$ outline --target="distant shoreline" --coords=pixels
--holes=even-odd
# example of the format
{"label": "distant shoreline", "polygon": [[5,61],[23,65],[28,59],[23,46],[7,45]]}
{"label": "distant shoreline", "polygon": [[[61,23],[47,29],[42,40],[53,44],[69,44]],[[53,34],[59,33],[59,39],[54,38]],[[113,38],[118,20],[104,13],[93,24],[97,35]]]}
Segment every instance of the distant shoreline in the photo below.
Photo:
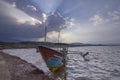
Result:
{"label": "distant shoreline", "polygon": [[41,43],[43,44],[37,43],[39,44],[35,43],[3,43],[1,44],[0,42],[0,50],[3,49],[14,49],[27,48],[36,48],[38,46],[43,46],[54,47],[58,48],[57,47],[63,48],[61,47],[80,47],[93,46],[120,46],[120,45],[115,45],[105,44],[101,45],[103,44],[80,44],[82,45],[77,44],[73,45],[75,44],[71,44],[59,43],[60,44],[56,43]]}

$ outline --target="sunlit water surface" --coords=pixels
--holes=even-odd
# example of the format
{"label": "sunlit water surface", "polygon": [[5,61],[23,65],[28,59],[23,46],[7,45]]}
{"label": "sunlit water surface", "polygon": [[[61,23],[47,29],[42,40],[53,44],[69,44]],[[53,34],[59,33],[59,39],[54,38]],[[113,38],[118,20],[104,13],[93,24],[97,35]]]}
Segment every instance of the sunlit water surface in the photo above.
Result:
{"label": "sunlit water surface", "polygon": [[92,47],[84,47],[70,48],[70,50],[79,51],[81,51],[85,53],[86,52],[90,52],[88,53],[90,54],[85,57],[88,58],[89,61],[85,61],[80,58],[82,57],[77,54],[76,55],[74,54],[68,55],[73,57],[71,58],[70,59],[68,63],[68,76],[69,80],[80,80],[80,77],[84,77],[88,78],[92,80],[120,80],[120,46],[94,46]]}
{"label": "sunlit water surface", "polygon": [[[81,80],[81,78],[84,78],[84,80],[120,80],[120,46],[91,46],[87,47],[73,47],[69,48],[70,51],[74,51],[86,53],[87,52],[89,52],[89,55],[86,56],[87,61],[85,61],[81,55],[77,54],[68,54],[67,68],[67,72],[68,76],[67,75],[67,80]],[[48,69],[41,58],[40,54],[35,51],[37,50],[33,49],[9,49],[7,50],[2,50],[5,52],[12,55],[15,55],[35,65],[39,68],[46,72],[48,71]]]}

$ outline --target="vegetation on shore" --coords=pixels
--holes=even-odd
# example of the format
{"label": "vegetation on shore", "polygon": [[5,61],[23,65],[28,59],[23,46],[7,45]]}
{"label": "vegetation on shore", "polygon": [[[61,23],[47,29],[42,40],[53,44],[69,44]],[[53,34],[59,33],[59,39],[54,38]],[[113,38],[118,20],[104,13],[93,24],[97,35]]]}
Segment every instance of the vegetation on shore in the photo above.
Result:
{"label": "vegetation on shore", "polygon": [[59,43],[45,42],[33,42],[27,41],[25,42],[0,42],[0,49],[4,49],[17,48],[36,48],[38,46],[46,46],[47,45],[49,47],[74,47],[87,46],[120,46],[120,44],[91,44],[77,43]]}
{"label": "vegetation on shore", "polygon": [[46,46],[46,45],[50,47],[61,47],[65,46],[63,47],[69,46],[69,44],[63,43],[58,43],[44,42],[0,42],[0,49],[4,49],[17,48],[36,48],[38,46]]}

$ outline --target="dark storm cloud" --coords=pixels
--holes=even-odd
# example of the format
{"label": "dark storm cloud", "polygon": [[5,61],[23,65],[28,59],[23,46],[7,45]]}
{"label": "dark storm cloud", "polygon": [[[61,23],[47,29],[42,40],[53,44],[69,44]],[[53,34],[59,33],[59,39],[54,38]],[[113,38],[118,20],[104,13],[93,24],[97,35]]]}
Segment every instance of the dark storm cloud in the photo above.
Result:
{"label": "dark storm cloud", "polygon": [[[4,8],[5,5],[3,5],[5,4],[1,5],[0,6],[2,10],[0,12],[0,41],[9,41],[7,42],[15,41],[30,40],[30,42],[33,38],[33,40],[44,37],[44,26],[43,24],[39,24],[31,25],[30,22],[21,23],[23,24],[17,22],[16,18],[13,17],[5,13],[7,12],[3,10],[7,8],[7,7]],[[42,13],[38,11],[40,11],[41,10],[34,11],[27,7],[27,5],[32,5],[25,2],[24,4],[24,2],[25,0],[11,0],[8,2],[10,3],[10,1],[11,1],[11,5],[14,1],[16,2],[16,7],[17,7],[21,10],[28,14],[30,16],[36,18],[41,21],[43,20]],[[47,26],[48,26],[47,32],[54,31],[59,31],[60,28],[63,24],[64,26],[65,20],[57,13],[53,14],[55,15],[50,15],[47,20],[48,24]],[[0,3],[2,4],[4,2]],[[9,0],[5,0],[7,1]],[[23,11],[22,9],[23,7]],[[9,11],[8,12],[9,14]]]}
{"label": "dark storm cloud", "polygon": [[[11,4],[15,3],[16,7],[21,10],[28,14],[29,15],[39,20],[42,20],[42,14],[41,10],[37,9],[36,5],[34,5],[30,2],[32,1],[26,0],[6,0],[6,2],[9,2]],[[29,7],[27,6],[34,6],[36,9],[36,11],[34,11]]]}
{"label": "dark storm cloud", "polygon": [[15,40],[19,41],[19,39],[23,39],[23,40],[28,38],[29,39],[43,37],[44,33],[43,29],[45,28],[39,25],[33,26],[34,25],[24,24],[17,24],[16,20],[8,17],[6,17],[2,15],[0,15],[0,18],[4,18],[2,19],[0,19],[0,40],[11,41],[17,41]]}
{"label": "dark storm cloud", "polygon": [[[43,17],[43,12],[41,11],[45,11],[47,10],[53,14],[51,15],[52,14],[48,14],[48,18],[46,21],[47,28],[47,32],[49,32],[50,37],[56,36],[57,32],[58,31],[62,28],[63,29],[62,32],[63,36],[61,35],[64,39],[62,40],[69,42],[87,42],[95,42],[95,41],[99,43],[100,41],[103,42],[119,42],[120,40],[120,38],[118,34],[120,33],[120,27],[119,29],[120,23],[120,0],[98,0],[100,1],[94,0],[93,2],[89,0],[63,0],[62,4],[61,2],[60,4],[58,0],[55,1],[53,0],[50,3],[46,0],[0,0],[0,40],[6,41],[10,41],[29,40],[34,40],[38,38],[43,38],[44,36],[44,24],[41,24],[44,18]],[[52,5],[51,9],[49,9],[48,10],[48,6],[44,5],[44,1],[49,5],[50,4]],[[96,26],[92,23],[100,23],[96,25]],[[57,3],[59,7],[55,6]],[[67,21],[67,19],[72,19],[69,21]],[[41,8],[41,7],[45,7],[46,8]],[[52,12],[55,12],[54,15]],[[43,1],[43,5],[42,3],[41,1]],[[60,14],[59,14],[57,13],[58,11]],[[67,28],[63,27],[66,26]],[[62,14],[62,15],[63,16],[59,15]],[[66,25],[63,24],[67,23],[66,24]],[[53,10],[51,11],[52,8]],[[51,35],[50,33],[51,31]],[[71,36],[72,34],[72,38]]]}
{"label": "dark storm cloud", "polygon": [[64,23],[65,25],[65,20],[64,19],[60,14],[56,12],[54,15],[49,16],[46,22],[48,25],[49,31],[53,30],[52,29],[56,31],[58,31],[63,28]]}
{"label": "dark storm cloud", "polygon": [[43,20],[42,13],[43,12],[36,10],[37,11],[33,11],[30,7],[25,7],[24,10],[24,12],[33,17],[41,21]]}

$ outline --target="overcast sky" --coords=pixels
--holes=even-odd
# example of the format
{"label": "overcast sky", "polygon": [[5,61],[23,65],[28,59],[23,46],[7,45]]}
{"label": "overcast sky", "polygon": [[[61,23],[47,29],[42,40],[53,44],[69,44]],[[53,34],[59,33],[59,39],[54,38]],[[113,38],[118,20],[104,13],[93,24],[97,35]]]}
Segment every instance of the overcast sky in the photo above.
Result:
{"label": "overcast sky", "polygon": [[0,41],[12,42],[21,41],[43,41],[44,39],[45,29],[44,31],[45,24],[47,27],[47,41],[53,42],[57,42],[58,34],[59,30],[60,32],[60,41],[69,43],[73,42],[92,43],[120,43],[120,0],[0,0]]}

